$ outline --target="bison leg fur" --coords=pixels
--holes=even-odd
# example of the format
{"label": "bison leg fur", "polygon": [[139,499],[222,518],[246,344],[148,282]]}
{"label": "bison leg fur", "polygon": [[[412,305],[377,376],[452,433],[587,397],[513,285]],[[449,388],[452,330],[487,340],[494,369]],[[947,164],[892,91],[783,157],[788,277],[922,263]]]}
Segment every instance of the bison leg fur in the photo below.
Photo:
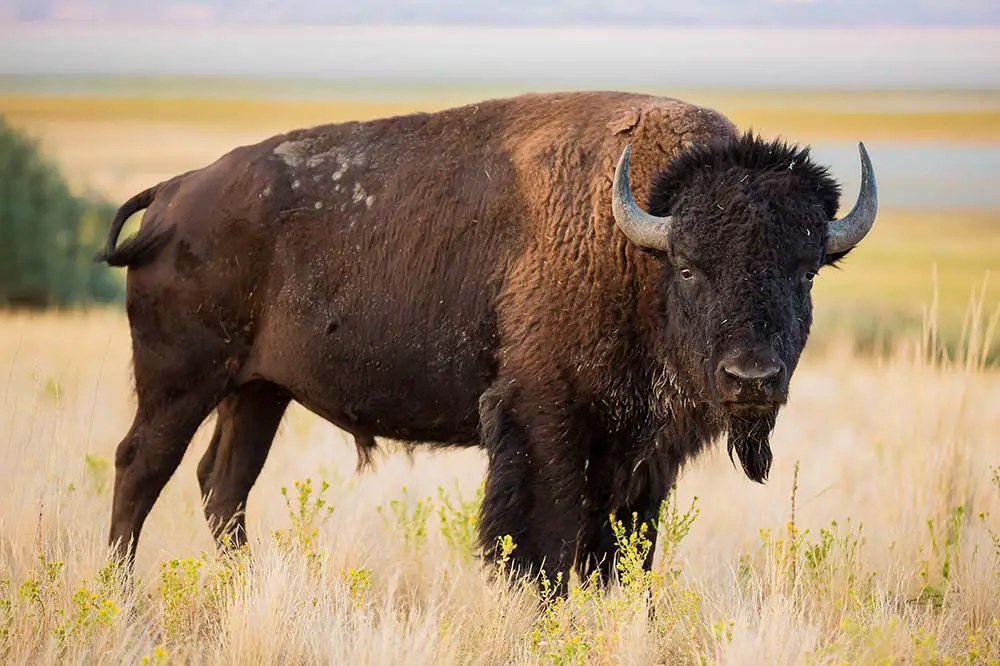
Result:
{"label": "bison leg fur", "polygon": [[[133,369],[137,407],[131,429],[117,447],[109,543],[128,573],[133,569],[135,552],[144,522],[163,489],[181,462],[194,434],[219,403],[234,387],[234,379],[247,352],[244,346],[229,338],[215,321],[197,321],[186,315],[187,283],[180,281],[166,268],[155,264],[129,273],[126,303],[133,345]],[[165,292],[164,283],[178,286],[175,292]]]}
{"label": "bison leg fur", "polygon": [[[115,457],[115,476],[109,544],[114,549],[116,558],[131,572],[134,562],[135,550],[144,522],[166,484],[179,465],[195,432],[217,403],[225,388],[225,382],[192,383],[183,393],[168,382],[143,384],[138,393],[138,406],[131,428],[118,446]],[[137,378],[142,376],[137,366]]]}
{"label": "bison leg fur", "polygon": [[276,385],[261,380],[242,387],[222,400],[217,409],[218,416],[211,442],[199,464],[197,472],[203,499],[205,515],[220,550],[242,548],[247,540],[245,513],[248,496],[264,465],[281,420],[290,401],[288,394]]}
{"label": "bison leg fur", "polygon": [[[607,585],[615,577],[618,549],[610,518],[613,513],[616,520],[622,523],[626,531],[630,531],[645,523],[647,527],[644,536],[651,543],[643,564],[643,570],[651,571],[657,543],[657,527],[661,506],[676,478],[677,468],[671,461],[664,459],[652,463],[646,462],[626,468],[616,461],[599,457],[591,461],[589,470],[588,511],[577,571],[581,578],[586,579],[597,570],[600,585]],[[609,479],[623,479],[629,479],[627,497],[613,498],[607,489],[599,486]],[[633,512],[636,516],[633,525]]]}
{"label": "bison leg fur", "polygon": [[566,430],[566,425],[575,422],[553,405],[553,391],[539,393],[548,397],[544,402],[527,401],[510,391],[490,389],[480,401],[482,437],[489,459],[480,528],[480,539],[486,556],[496,560],[501,556],[500,540],[509,535],[517,548],[509,554],[511,571],[520,576],[535,577],[543,573],[552,584],[556,595],[565,596],[582,519],[581,501],[584,485],[582,460],[583,442],[578,441],[584,430]]}
{"label": "bison leg fur", "polygon": [[[615,572],[618,553],[616,540],[610,521],[610,514],[614,513],[616,521],[621,522],[627,532],[644,523],[648,526],[643,536],[650,542],[649,551],[643,562],[643,569],[647,572],[651,570],[657,542],[657,521],[661,504],[659,497],[646,496],[623,507],[607,507],[602,511],[592,511],[588,517],[586,530],[590,537],[586,540],[579,559],[578,570],[580,577],[584,579],[598,571],[598,582],[605,586],[613,580]],[[636,513],[636,522],[633,526],[632,513]]]}

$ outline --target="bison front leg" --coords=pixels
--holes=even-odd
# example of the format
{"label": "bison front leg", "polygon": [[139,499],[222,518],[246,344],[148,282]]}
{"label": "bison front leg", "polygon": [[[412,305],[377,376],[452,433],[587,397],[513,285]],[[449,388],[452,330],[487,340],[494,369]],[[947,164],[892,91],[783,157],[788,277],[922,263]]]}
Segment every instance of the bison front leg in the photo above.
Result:
{"label": "bison front leg", "polygon": [[558,391],[513,391],[511,383],[488,390],[479,402],[483,441],[489,460],[480,529],[481,544],[487,557],[497,560],[502,556],[501,540],[509,535],[516,547],[509,555],[511,568],[519,575],[534,577],[542,573],[554,584],[556,594],[565,595],[583,516],[581,501],[585,485],[583,469],[586,429],[568,413]]}
{"label": "bison front leg", "polygon": [[611,514],[628,532],[646,524],[644,536],[650,544],[642,565],[645,571],[651,571],[657,543],[658,523],[661,506],[676,478],[677,466],[668,459],[644,460],[630,465],[627,458],[618,459],[619,455],[609,449],[596,451],[589,467],[587,498],[588,511],[577,572],[584,579],[597,572],[600,584],[608,584],[614,578],[620,553],[611,522]]}

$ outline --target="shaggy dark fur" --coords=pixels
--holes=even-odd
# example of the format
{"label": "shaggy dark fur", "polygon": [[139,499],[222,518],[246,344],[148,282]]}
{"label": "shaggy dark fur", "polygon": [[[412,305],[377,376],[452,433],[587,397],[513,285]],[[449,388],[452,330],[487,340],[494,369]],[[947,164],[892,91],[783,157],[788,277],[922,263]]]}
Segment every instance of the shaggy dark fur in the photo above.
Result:
{"label": "shaggy dark fur", "polygon": [[[665,258],[661,287],[664,301],[675,304],[661,324],[670,342],[662,351],[683,374],[683,386],[706,397],[714,418],[728,428],[730,457],[735,450],[749,479],[764,482],[773,457],[767,440],[775,424],[776,411],[737,413],[718,409],[717,367],[725,355],[734,349],[772,350],[784,364],[786,388],[807,338],[813,315],[809,289],[820,266],[842,258],[825,256],[825,220],[835,218],[839,205],[840,185],[830,177],[827,169],[810,161],[809,150],[777,140],[768,141],[749,132],[737,138],[723,136],[692,147],[680,154],[655,177],[647,208],[653,215],[675,215],[681,222],[674,234],[671,256]],[[694,274],[688,281],[677,277],[682,267]],[[702,355],[690,353],[701,348]]]}
{"label": "shaggy dark fur", "polygon": [[[212,165],[160,184],[126,203],[114,221],[104,258],[113,265],[128,266],[127,309],[131,325],[138,410],[118,450],[110,539],[130,562],[143,522],[202,421],[215,409],[220,418],[197,473],[218,538],[246,541],[242,512],[288,402],[297,401],[355,436],[361,466],[369,459],[378,437],[443,446],[483,446],[489,462],[480,538],[487,555],[504,534],[516,539],[515,563],[528,571],[611,571],[614,545],[608,513],[653,520],[684,463],[726,432],[748,478],[763,482],[772,460],[768,439],[810,329],[812,276],[825,262],[826,221],[838,210],[838,186],[803,150],[739,133],[721,114],[671,99],[621,93],[588,92],[521,96],[442,111],[301,130],[236,149]],[[630,244],[612,219],[611,175],[626,143],[632,144],[632,190],[656,214],[673,214],[678,220],[669,254]],[[149,206],[136,238],[114,247],[127,216]],[[770,364],[781,370],[755,387],[731,373]]]}

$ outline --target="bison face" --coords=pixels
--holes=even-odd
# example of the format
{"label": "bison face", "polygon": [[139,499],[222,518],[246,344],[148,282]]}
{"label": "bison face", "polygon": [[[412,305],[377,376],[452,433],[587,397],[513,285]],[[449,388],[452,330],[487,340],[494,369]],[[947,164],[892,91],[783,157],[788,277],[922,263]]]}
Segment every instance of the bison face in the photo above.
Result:
{"label": "bison face", "polygon": [[730,456],[735,448],[748,478],[761,483],[767,476],[771,461],[769,438],[779,409],[787,401],[789,382],[805,345],[812,320],[811,288],[820,269],[844,257],[873,225],[877,204],[876,186],[869,158],[862,144],[862,191],[851,213],[835,220],[840,188],[824,169],[810,162],[808,151],[746,135],[739,140],[688,150],[664,170],[653,185],[648,214],[634,203],[628,183],[628,147],[618,165],[613,196],[614,217],[625,235],[661,260],[662,354],[726,426]]}

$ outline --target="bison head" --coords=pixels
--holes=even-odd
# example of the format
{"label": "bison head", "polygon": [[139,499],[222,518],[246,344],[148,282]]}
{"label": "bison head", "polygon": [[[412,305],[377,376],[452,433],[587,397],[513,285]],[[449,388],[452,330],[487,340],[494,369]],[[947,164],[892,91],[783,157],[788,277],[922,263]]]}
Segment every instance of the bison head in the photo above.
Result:
{"label": "bison head", "polygon": [[748,478],[763,483],[771,464],[769,439],[778,411],[787,399],[789,382],[806,342],[812,320],[811,288],[820,269],[843,258],[872,228],[877,211],[877,190],[872,166],[863,144],[859,144],[862,169],[861,192],[851,211],[836,219],[841,189],[824,168],[811,162],[809,152],[777,141],[767,142],[749,133],[739,138],[686,150],[660,173],[654,181],[646,212],[633,200],[628,177],[629,147],[622,153],[615,175],[612,200],[614,220],[630,241],[656,256],[661,263],[660,292],[667,311],[662,313],[662,355],[692,389],[692,397],[706,403],[727,430],[730,458],[735,448]]}

